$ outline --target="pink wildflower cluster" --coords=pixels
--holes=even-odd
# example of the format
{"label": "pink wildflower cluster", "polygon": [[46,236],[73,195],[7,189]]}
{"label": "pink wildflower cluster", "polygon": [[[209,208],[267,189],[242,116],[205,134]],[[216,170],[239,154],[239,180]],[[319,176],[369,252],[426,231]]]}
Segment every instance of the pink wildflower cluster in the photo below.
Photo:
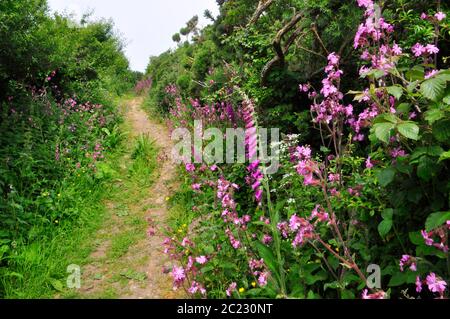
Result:
{"label": "pink wildflower cluster", "polygon": [[408,255],[403,255],[401,259],[400,260],[399,267],[400,265],[400,269],[403,273],[405,267],[409,267],[409,269],[413,271],[417,271],[417,262],[416,258],[413,257]]}
{"label": "pink wildflower cluster", "polygon": [[192,107],[190,117],[201,121],[206,124],[222,123],[228,123],[237,128],[237,121],[242,115],[239,111],[235,111],[233,106],[230,102],[226,102],[207,104],[203,105],[196,99],[192,99],[190,103]]}
{"label": "pink wildflower cluster", "polygon": [[172,270],[171,274],[173,281],[174,289],[176,289],[182,287],[183,284],[186,279],[186,275],[185,271],[183,267],[174,266]]}
{"label": "pink wildflower cluster", "polygon": [[425,13],[422,13],[421,15],[421,19],[426,20],[433,22],[440,22],[446,19],[446,14],[440,11],[433,15],[429,15]]}
{"label": "pink wildflower cluster", "polygon": [[229,297],[231,297],[233,292],[237,290],[237,284],[238,283],[234,282],[230,284],[226,291],[226,295]]}
{"label": "pink wildflower cluster", "polygon": [[423,45],[419,43],[416,43],[411,49],[415,57],[424,57],[426,58],[430,56],[431,55],[439,53],[439,50],[435,45],[431,44]]}
{"label": "pink wildflower cluster", "polygon": [[[422,229],[421,234],[425,241],[426,245],[431,246],[433,246],[446,253],[448,253],[449,249],[447,242],[448,240],[448,230],[450,230],[450,220],[448,220],[445,224],[429,232],[425,231],[427,230],[423,230]],[[435,237],[439,237],[440,241],[435,243],[434,238]]]}
{"label": "pink wildflower cluster", "polygon": [[[363,48],[364,50],[361,58],[366,61],[371,61],[371,68],[363,67],[360,71],[361,75],[367,73],[374,69],[384,71],[386,75],[395,65],[396,57],[402,54],[402,49],[395,43],[391,46],[389,43],[390,34],[394,32],[394,27],[382,18],[377,17],[376,14],[373,1],[358,1],[358,5],[366,9],[365,13],[366,21],[360,25],[354,39],[354,49]],[[370,48],[376,48],[374,50]]]}
{"label": "pink wildflower cluster", "polygon": [[[217,197],[221,202],[223,210],[221,215],[225,223],[232,225],[238,231],[247,229],[247,224],[251,221],[251,217],[248,215],[242,216],[244,217],[239,217],[236,208],[236,204],[233,198],[234,191],[239,189],[238,185],[230,182],[221,177],[217,183]],[[235,249],[240,248],[242,244],[241,241],[237,239],[230,228],[228,227],[225,232],[228,237],[230,241],[231,246]]]}
{"label": "pink wildflower cluster", "polygon": [[188,106],[184,103],[175,86],[169,86],[167,89],[168,94],[174,98],[175,105],[172,106],[169,111],[173,119],[182,127],[189,127],[193,120],[201,121],[205,125],[219,125],[221,126],[226,124],[228,127],[232,126],[237,129],[239,119],[243,118],[242,110],[235,110],[231,102],[224,102],[207,104],[203,105],[198,99],[190,99]]}
{"label": "pink wildflower cluster", "polygon": [[268,271],[263,259],[258,260],[252,259],[249,262],[249,267],[252,272],[253,275],[259,279],[257,279],[259,287],[265,287],[267,284],[268,277],[270,276],[270,272]]}
{"label": "pink wildflower cluster", "polygon": [[[199,267],[207,264],[210,258],[203,255],[196,257],[189,255],[185,266],[174,266],[170,274],[171,274],[173,281],[173,286],[174,290],[184,287],[185,283],[191,282],[187,292],[192,295],[199,293],[204,296],[206,295],[206,289],[196,280],[189,281],[188,278],[196,278],[199,273]],[[163,243],[164,249],[164,253],[168,255],[175,260],[182,260],[185,255],[186,248],[190,252],[191,249],[195,247],[194,243],[186,237],[184,237],[181,243],[172,238],[166,238]]]}
{"label": "pink wildflower cluster", "polygon": [[135,89],[136,94],[141,94],[146,92],[151,88],[152,84],[152,80],[151,78],[147,78],[142,80],[141,80],[136,84]]}
{"label": "pink wildflower cluster", "polygon": [[296,233],[296,234],[295,238],[292,243],[294,247],[297,247],[302,246],[307,239],[312,239],[315,237],[314,228],[312,224],[307,220],[305,218],[301,218],[296,215],[293,215],[290,219],[289,225],[290,231]]}
{"label": "pink wildflower cluster", "polygon": [[429,290],[430,291],[434,293],[438,293],[441,299],[442,298],[444,297],[444,293],[446,289],[447,283],[443,279],[439,277],[434,273],[430,273],[426,278],[427,279],[423,280],[418,275],[416,278],[416,292],[418,293],[422,292],[423,288],[423,284],[426,284]]}
{"label": "pink wildflower cluster", "polygon": [[[341,76],[343,75],[343,71],[339,69],[339,64],[340,58],[336,53],[331,53],[328,57],[328,64],[325,70],[327,77],[322,82],[322,88],[320,92],[325,99],[320,103],[314,103],[311,108],[311,111],[315,114],[314,121],[316,123],[322,123],[327,125],[339,119],[352,116],[353,112],[353,106],[351,105],[345,106],[341,103],[344,95],[339,89]],[[301,88],[302,91],[307,90],[309,86],[304,84]],[[317,93],[309,96],[312,97],[316,97]]]}
{"label": "pink wildflower cluster", "polygon": [[193,281],[190,288],[188,289],[188,293],[192,295],[199,293],[204,296],[206,295],[206,289],[199,283],[195,281]]}
{"label": "pink wildflower cluster", "polygon": [[306,186],[311,185],[318,185],[321,181],[316,177],[321,175],[318,163],[312,160],[310,147],[306,146],[300,146],[296,148],[296,149],[292,157],[299,162],[297,164],[295,167],[298,173],[304,177],[304,183]]}
{"label": "pink wildflower cluster", "polygon": [[[316,238],[315,227],[318,223],[330,222],[330,218],[328,213],[319,205],[317,205],[308,219],[302,218],[294,214],[290,219],[289,224],[289,228],[292,233],[296,233],[295,237],[292,243],[294,247],[302,246],[305,242],[307,240]],[[281,224],[279,224],[279,229],[285,227]]]}
{"label": "pink wildflower cluster", "polygon": [[165,92],[168,94],[172,96],[173,96],[177,95],[178,91],[178,89],[176,85],[175,84],[171,84],[167,86],[166,85]]}

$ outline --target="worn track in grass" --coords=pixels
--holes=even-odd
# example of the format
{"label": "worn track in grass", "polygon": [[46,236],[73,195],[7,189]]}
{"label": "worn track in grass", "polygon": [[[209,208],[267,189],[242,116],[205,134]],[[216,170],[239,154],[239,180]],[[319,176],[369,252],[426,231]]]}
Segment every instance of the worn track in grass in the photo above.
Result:
{"label": "worn track in grass", "polygon": [[[127,138],[127,151],[119,161],[115,195],[111,195],[111,199],[106,203],[109,212],[105,224],[96,236],[96,249],[91,255],[87,264],[82,267],[82,286],[79,292],[79,297],[84,298],[165,299],[183,297],[182,293],[173,291],[170,276],[162,270],[169,267],[170,263],[162,251],[163,233],[168,218],[167,199],[175,189],[175,166],[170,159],[171,142],[167,128],[157,121],[148,118],[147,114],[140,108],[144,99],[136,97],[124,102],[124,110],[127,126],[130,131]],[[151,186],[142,188],[129,178],[128,167],[131,160],[132,145],[140,135],[147,135],[154,143],[159,152],[157,156],[157,167],[152,175],[147,178],[152,179]],[[155,236],[147,236],[148,227],[153,227],[156,231]]]}

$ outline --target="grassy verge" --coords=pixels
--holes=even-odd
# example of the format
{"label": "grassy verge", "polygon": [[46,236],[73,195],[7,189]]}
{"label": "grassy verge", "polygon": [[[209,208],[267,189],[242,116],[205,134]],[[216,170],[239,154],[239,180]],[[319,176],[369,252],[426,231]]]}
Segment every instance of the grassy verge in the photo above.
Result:
{"label": "grassy verge", "polygon": [[[57,294],[70,297],[71,293],[66,290],[67,267],[72,264],[81,266],[89,262],[90,256],[96,248],[99,239],[96,233],[108,224],[113,214],[122,215],[126,209],[143,196],[143,187],[152,184],[150,176],[156,168],[157,151],[147,137],[139,137],[136,142],[126,134],[121,137],[111,137],[117,139],[117,146],[104,162],[99,163],[95,174],[83,171],[77,172],[61,181],[55,192],[55,199],[48,199],[48,209],[57,208],[67,210],[67,219],[61,218],[48,225],[37,224],[27,240],[22,243],[14,243],[14,249],[8,258],[8,268],[0,280],[5,298],[52,298]],[[123,255],[141,236],[136,235],[137,230],[145,236],[145,223],[132,216],[126,215],[124,223],[131,228],[114,237],[108,256],[112,260]],[[106,202],[116,202],[125,207],[121,213],[119,204],[112,210],[106,207]],[[127,124],[123,124],[119,131],[113,134],[123,135],[119,132],[129,131]],[[112,297],[114,293],[105,291],[105,297]],[[130,97],[125,97],[117,102],[123,103]]]}

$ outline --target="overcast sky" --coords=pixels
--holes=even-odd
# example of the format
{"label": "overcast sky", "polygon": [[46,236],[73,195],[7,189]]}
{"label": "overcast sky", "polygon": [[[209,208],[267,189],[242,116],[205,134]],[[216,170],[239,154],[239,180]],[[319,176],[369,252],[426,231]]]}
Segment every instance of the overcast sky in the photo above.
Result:
{"label": "overcast sky", "polygon": [[94,10],[94,17],[110,18],[114,20],[116,28],[127,41],[126,52],[133,70],[145,71],[150,56],[159,54],[176,45],[171,38],[193,15],[199,15],[201,27],[209,22],[203,17],[203,13],[207,8],[216,16],[219,10],[215,0],[48,0],[51,9],[55,11],[73,13],[79,19],[83,13]]}

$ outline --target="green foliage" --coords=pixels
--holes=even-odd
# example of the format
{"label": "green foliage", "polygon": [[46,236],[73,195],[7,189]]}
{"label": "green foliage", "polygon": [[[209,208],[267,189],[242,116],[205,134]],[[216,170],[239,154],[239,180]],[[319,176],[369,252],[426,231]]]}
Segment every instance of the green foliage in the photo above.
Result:
{"label": "green foliage", "polygon": [[[138,75],[129,70],[129,64],[124,54],[122,40],[115,34],[113,22],[104,20],[88,22],[85,18],[80,24],[65,16],[50,16],[45,0],[0,1],[0,237],[0,295],[10,297],[29,297],[24,286],[28,284],[37,296],[49,296],[52,287],[59,291],[61,274],[65,272],[65,257],[84,239],[86,229],[93,229],[101,217],[102,206],[100,202],[104,191],[103,182],[112,177],[112,171],[100,161],[121,143],[122,136],[117,126],[120,121],[113,98],[131,89]],[[79,238],[72,230],[81,228]]]}
{"label": "green foliage", "polygon": [[[189,101],[197,99],[201,105],[231,101],[235,109],[240,109],[242,100],[235,97],[237,91],[244,91],[255,103],[258,123],[261,127],[280,127],[283,133],[280,171],[263,180],[264,194],[261,205],[254,204],[251,189],[245,182],[246,168],[239,164],[219,168],[220,174],[197,170],[194,177],[185,175],[181,191],[174,199],[173,236],[180,263],[185,265],[192,256],[208,256],[211,260],[193,277],[206,287],[208,298],[224,298],[226,289],[234,282],[237,288],[231,295],[238,298],[267,297],[358,299],[366,285],[364,278],[368,265],[376,263],[381,267],[382,289],[392,298],[403,298],[406,287],[409,295],[416,296],[414,286],[418,274],[423,279],[432,271],[448,282],[447,252],[435,242],[439,238],[447,245],[448,231],[444,226],[448,218],[450,186],[449,175],[450,108],[448,58],[448,20],[439,22],[433,17],[437,9],[435,4],[428,1],[409,1],[399,0],[383,2],[383,17],[395,26],[395,32],[389,35],[389,45],[399,44],[404,52],[391,57],[393,67],[386,70],[377,67],[360,77],[357,70],[371,63],[362,60],[352,45],[362,14],[354,1],[275,1],[252,23],[258,1],[221,1],[220,15],[196,37],[173,50],[151,59],[147,72],[158,84],[149,93],[149,98],[175,125],[180,124],[165,111],[187,108],[182,127],[189,126],[195,116]],[[350,121],[311,124],[310,101],[298,92],[298,83],[307,83],[319,92],[327,56],[331,51],[340,54],[343,75],[339,77],[340,91],[349,93],[339,102],[346,106],[352,103],[354,115],[361,114],[359,131],[351,128]],[[245,249],[233,249],[225,233],[232,227],[223,221],[215,190],[202,185],[201,191],[193,191],[190,185],[204,180],[215,182],[221,176],[241,187],[232,193],[238,216],[250,215],[252,220],[239,235]],[[314,223],[316,237],[294,249],[292,233],[282,239],[277,227],[280,221],[289,221],[293,215],[307,219],[319,203],[328,214],[335,214],[337,225]],[[315,151],[310,163],[317,186],[305,186],[288,151],[298,145],[309,145]],[[267,64],[276,56],[274,38],[299,11],[304,16],[280,41],[284,56],[272,64]],[[249,259],[264,259],[266,270],[271,274],[267,285],[258,285],[255,273],[247,267]],[[422,57],[414,57],[410,48],[417,43],[436,44],[441,50],[438,55],[426,54]],[[398,269],[401,255],[410,255],[417,263],[417,271]],[[177,247],[186,236],[196,244],[191,249]],[[422,231],[431,232],[435,245],[428,245]],[[339,182],[328,181],[329,174],[340,174]],[[374,115],[362,112],[367,106],[377,110]],[[439,9],[448,14],[448,6],[441,2]],[[368,49],[379,53],[381,42]],[[273,241],[262,243],[264,235],[271,235]],[[422,11],[430,15],[428,19],[419,18]],[[289,39],[293,41],[290,47],[283,47]],[[358,141],[368,133],[368,140]],[[430,297],[423,293],[419,297]]]}

